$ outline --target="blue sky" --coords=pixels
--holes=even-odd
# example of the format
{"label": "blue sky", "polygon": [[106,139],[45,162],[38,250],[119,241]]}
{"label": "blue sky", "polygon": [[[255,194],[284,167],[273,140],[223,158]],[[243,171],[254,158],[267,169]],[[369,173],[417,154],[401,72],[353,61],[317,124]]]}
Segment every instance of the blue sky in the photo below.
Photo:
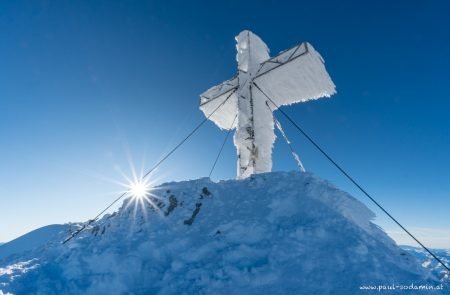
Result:
{"label": "blue sky", "polygon": [[[2,1],[0,5],[0,185],[0,241],[7,241],[37,227],[52,223],[88,220],[114,198],[121,187],[109,180],[124,181],[119,169],[130,176],[129,159],[139,168],[149,168],[204,117],[198,109],[199,94],[235,74],[236,68],[234,36],[244,29],[251,29],[268,44],[273,54],[303,41],[310,41],[325,59],[328,71],[337,86],[338,94],[331,98],[284,108],[319,143],[404,224],[417,232],[433,247],[450,247],[449,183],[450,169],[450,103],[447,88],[450,83],[450,33],[449,4],[445,1],[415,1],[413,5],[405,1],[226,1],[222,2],[204,1]],[[158,170],[159,181],[190,179],[207,175],[225,134],[209,121],[201,131]],[[372,208],[368,201],[278,114],[285,130],[308,170],[350,192]],[[214,179],[232,178],[235,174],[235,151],[230,140],[215,171]],[[279,137],[274,151],[274,170],[297,169],[285,143]],[[394,234],[398,229],[375,208],[380,226]]]}

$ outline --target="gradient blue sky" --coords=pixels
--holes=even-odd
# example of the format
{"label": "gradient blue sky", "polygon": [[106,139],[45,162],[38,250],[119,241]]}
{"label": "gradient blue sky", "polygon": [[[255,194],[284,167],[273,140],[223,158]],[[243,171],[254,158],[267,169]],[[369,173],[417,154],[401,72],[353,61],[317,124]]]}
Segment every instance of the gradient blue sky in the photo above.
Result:
{"label": "gradient blue sky", "polygon": [[[401,221],[433,247],[450,247],[450,180],[450,102],[447,88],[450,84],[450,5],[446,1],[342,1],[73,1],[1,1],[0,7],[0,241],[7,241],[37,227],[52,223],[88,220],[116,196],[121,187],[106,179],[123,180],[119,170],[130,176],[129,158],[139,167],[149,168],[204,117],[198,109],[199,93],[233,76],[236,70],[234,36],[244,29],[251,29],[266,41],[273,55],[302,41],[309,41],[324,57],[330,74],[337,86],[338,94],[330,98],[285,108],[319,143]],[[209,121],[200,132],[158,170],[159,181],[191,179],[207,175],[225,134]],[[337,171],[278,114],[284,127],[308,170],[346,190],[373,208]],[[229,140],[213,178],[218,180],[235,176],[235,149]],[[297,168],[285,144],[279,137],[274,152],[274,170],[289,170]],[[375,208],[377,223],[394,234],[398,229]]]}

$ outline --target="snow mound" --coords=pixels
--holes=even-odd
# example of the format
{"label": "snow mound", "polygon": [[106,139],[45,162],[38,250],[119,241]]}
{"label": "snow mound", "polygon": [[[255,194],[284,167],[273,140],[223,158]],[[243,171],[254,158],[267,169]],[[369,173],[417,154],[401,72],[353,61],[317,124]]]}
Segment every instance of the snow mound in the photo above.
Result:
{"label": "snow mound", "polygon": [[360,290],[361,286],[385,284],[435,284],[439,283],[416,259],[401,249],[379,228],[370,222],[375,215],[357,200],[328,183],[308,173],[288,172],[258,174],[243,180],[231,180],[215,183],[206,178],[182,182],[164,184],[154,189],[152,203],[143,204],[127,198],[119,211],[103,218],[92,227],[65,245],[61,245],[62,235],[31,253],[18,257],[8,258],[0,263],[0,290],[17,294],[297,294],[368,294]]}

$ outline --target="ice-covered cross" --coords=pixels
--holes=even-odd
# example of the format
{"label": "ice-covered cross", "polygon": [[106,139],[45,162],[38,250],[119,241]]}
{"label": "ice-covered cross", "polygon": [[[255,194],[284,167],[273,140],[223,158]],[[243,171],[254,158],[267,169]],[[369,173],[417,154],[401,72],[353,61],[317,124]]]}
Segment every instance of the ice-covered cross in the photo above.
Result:
{"label": "ice-covered cross", "polygon": [[245,178],[253,174],[272,171],[272,149],[275,140],[273,110],[275,106],[266,97],[270,97],[277,106],[287,105],[325,97],[329,97],[335,93],[335,86],[324,67],[324,61],[320,55],[309,43],[305,42],[285,51],[270,59],[268,46],[256,35],[245,29],[236,38],[238,73],[234,78],[214,87],[201,94],[200,108],[207,117],[216,110],[210,118],[219,128],[228,130],[235,128],[234,143],[237,149],[238,159],[238,178]]}

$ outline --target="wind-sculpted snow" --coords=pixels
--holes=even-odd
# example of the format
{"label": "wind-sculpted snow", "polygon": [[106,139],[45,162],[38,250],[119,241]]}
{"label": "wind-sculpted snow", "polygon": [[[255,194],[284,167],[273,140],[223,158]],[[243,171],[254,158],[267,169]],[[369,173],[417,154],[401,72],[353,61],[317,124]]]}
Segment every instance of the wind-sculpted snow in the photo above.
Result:
{"label": "wind-sculpted snow", "polygon": [[0,264],[0,291],[19,294],[271,294],[368,294],[360,289],[363,284],[434,284],[439,282],[411,256],[401,249],[380,229],[370,222],[375,215],[356,199],[308,173],[285,172],[255,175],[243,180],[232,180],[215,183],[206,178],[197,180],[163,184],[152,191],[159,198],[152,198],[153,206],[147,203],[144,210],[128,198],[118,212],[104,217],[92,227],[65,245],[61,245],[62,235],[40,248],[21,257],[6,258]]}

